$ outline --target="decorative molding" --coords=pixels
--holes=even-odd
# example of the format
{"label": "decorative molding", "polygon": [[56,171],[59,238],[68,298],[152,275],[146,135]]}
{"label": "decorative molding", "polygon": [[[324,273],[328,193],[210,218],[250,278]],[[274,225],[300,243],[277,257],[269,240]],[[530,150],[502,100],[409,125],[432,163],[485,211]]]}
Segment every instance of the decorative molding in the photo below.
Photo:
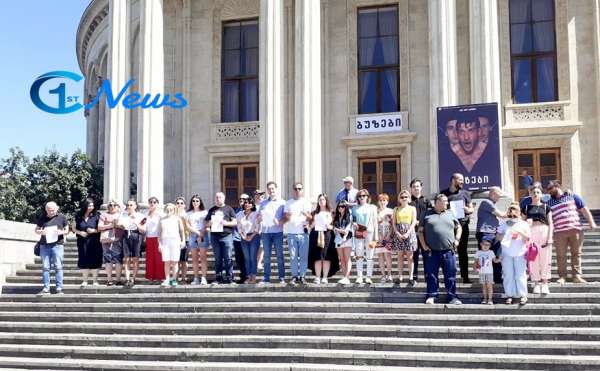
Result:
{"label": "decorative molding", "polygon": [[211,125],[211,143],[236,142],[247,142],[250,140],[258,140],[260,129],[260,122],[243,122],[239,123],[219,123]]}
{"label": "decorative molding", "polygon": [[258,0],[228,0],[222,4],[221,13],[221,19],[226,20],[249,17],[255,17],[259,15],[260,9],[260,4]]}
{"label": "decorative molding", "polygon": [[546,123],[551,122],[561,122],[569,120],[569,111],[570,101],[559,101],[556,102],[509,105],[505,106],[506,120],[506,126],[516,125],[521,123],[538,122]]}
{"label": "decorative molding", "polygon": [[108,7],[108,0],[93,0],[88,6],[84,12],[79,23],[77,33],[76,51],[80,68],[83,74],[86,72],[86,53],[90,40],[96,29],[108,15],[109,10]]}

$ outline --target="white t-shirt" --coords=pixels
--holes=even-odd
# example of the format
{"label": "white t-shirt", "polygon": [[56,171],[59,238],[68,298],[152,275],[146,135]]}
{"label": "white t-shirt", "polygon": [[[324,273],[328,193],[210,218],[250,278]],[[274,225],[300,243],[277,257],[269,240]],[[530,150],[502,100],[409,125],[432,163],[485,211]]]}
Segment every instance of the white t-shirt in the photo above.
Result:
{"label": "white t-shirt", "polygon": [[307,217],[302,213],[311,213],[312,206],[310,202],[303,198],[297,199],[299,200],[291,199],[287,201],[284,207],[284,213],[291,213],[290,218],[287,223],[287,234],[303,234],[307,223]]}
{"label": "white t-shirt", "polygon": [[495,256],[494,252],[490,250],[484,251],[479,249],[475,254],[475,258],[479,260],[480,270],[479,274],[493,274],[493,267],[492,263]]}
{"label": "white t-shirt", "polygon": [[[527,222],[520,219],[510,220],[504,221],[499,225],[497,233],[504,236],[501,242],[502,251],[502,255],[510,256],[512,257],[525,255],[526,251],[526,242],[520,235],[515,232],[517,229],[521,231],[529,233],[530,228]],[[512,221],[515,221],[513,225],[509,225]]]}
{"label": "white t-shirt", "polygon": [[180,238],[179,228],[179,224],[180,218],[175,216],[171,217],[164,218],[160,221],[161,227],[161,240],[176,239]]}
{"label": "white t-shirt", "polygon": [[204,232],[205,224],[205,219],[209,211],[205,210],[201,210],[203,211],[191,211],[187,212],[187,219],[190,225],[192,226],[199,231],[200,231]]}
{"label": "white t-shirt", "polygon": [[259,212],[252,212],[246,216],[242,210],[236,214],[236,218],[238,223],[238,231],[243,235],[247,235],[251,234],[255,232],[259,232],[260,228],[256,220]]}
{"label": "white t-shirt", "polygon": [[118,223],[123,226],[125,230],[134,231],[138,230],[138,224],[143,220],[144,216],[144,215],[138,212],[134,212],[134,213],[130,215],[126,212],[119,217]]}
{"label": "white t-shirt", "polygon": [[148,214],[146,214],[146,216],[147,220],[145,224],[146,230],[146,237],[158,237],[159,233],[158,232],[158,228],[162,215],[159,211],[156,211],[152,216],[148,216]]}

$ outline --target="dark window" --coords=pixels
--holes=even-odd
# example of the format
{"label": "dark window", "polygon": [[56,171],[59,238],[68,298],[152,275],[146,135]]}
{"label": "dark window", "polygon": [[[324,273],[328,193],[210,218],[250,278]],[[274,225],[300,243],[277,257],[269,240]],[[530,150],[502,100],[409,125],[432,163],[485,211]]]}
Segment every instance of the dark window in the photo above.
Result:
{"label": "dark window", "polygon": [[519,103],[557,101],[556,47],[554,0],[510,0],[510,28],[512,83],[513,103]]}
{"label": "dark window", "polygon": [[227,22],[223,24],[222,71],[222,122],[258,121],[258,83],[259,59],[258,20],[254,20]]}
{"label": "dark window", "polygon": [[399,110],[399,71],[398,10],[397,6],[386,6],[384,7],[376,7],[362,8],[358,10],[358,89],[359,113],[395,112]]}

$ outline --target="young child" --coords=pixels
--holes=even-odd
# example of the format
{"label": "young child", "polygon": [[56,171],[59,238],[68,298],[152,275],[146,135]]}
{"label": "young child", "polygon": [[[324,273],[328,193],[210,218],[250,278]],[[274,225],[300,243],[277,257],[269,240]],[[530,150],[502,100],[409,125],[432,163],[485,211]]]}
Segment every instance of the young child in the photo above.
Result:
{"label": "young child", "polygon": [[475,260],[474,267],[479,273],[479,279],[482,286],[482,291],[483,297],[482,304],[494,305],[493,304],[492,296],[493,298],[493,269],[492,262],[498,263],[500,259],[496,257],[494,253],[491,249],[495,236],[484,236],[480,244],[481,250],[478,250],[475,254]]}

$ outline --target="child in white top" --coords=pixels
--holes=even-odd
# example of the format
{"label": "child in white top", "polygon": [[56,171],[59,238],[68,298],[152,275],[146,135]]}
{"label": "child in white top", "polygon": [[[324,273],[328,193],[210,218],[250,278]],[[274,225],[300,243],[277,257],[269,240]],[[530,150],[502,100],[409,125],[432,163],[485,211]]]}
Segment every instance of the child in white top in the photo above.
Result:
{"label": "child in white top", "polygon": [[174,204],[170,203],[165,206],[165,212],[166,216],[160,221],[159,227],[160,243],[159,248],[162,255],[166,277],[161,286],[166,287],[170,285],[177,286],[177,264],[179,260],[181,248],[185,248],[185,236],[184,227],[181,218],[176,215],[176,209]]}
{"label": "child in white top", "polygon": [[488,238],[484,237],[480,244],[481,250],[478,250],[475,254],[474,268],[479,272],[479,279],[482,286],[482,291],[483,297],[482,304],[493,305],[493,269],[492,262],[498,263],[499,260],[491,249],[494,237]]}

